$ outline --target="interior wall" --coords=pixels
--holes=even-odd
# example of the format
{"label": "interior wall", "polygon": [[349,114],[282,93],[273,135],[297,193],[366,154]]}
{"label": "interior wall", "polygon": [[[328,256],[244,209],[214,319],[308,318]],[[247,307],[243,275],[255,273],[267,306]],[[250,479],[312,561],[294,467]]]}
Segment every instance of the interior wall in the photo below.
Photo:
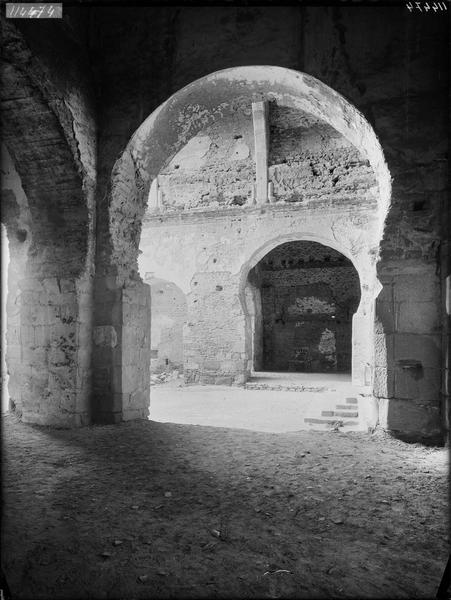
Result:
{"label": "interior wall", "polygon": [[[272,213],[270,218],[258,209],[226,215],[194,214],[181,220],[175,217],[162,220],[160,215],[148,215],[144,224],[139,261],[141,272],[153,272],[155,277],[169,277],[187,296],[187,322],[184,332],[185,373],[189,380],[213,383],[227,379],[229,383],[248,376],[252,367],[252,326],[246,323],[259,312],[254,308],[258,300],[250,288],[251,304],[242,297],[249,271],[268,251],[286,241],[307,238],[315,231],[323,244],[336,246],[337,242],[332,235],[333,230],[344,248],[359,248],[359,253],[354,254],[362,284],[361,316],[371,321],[367,328],[371,329],[372,312],[365,309],[374,301],[374,283],[371,279],[371,263],[367,245],[370,241],[366,231],[361,229],[359,215],[346,213],[339,217],[310,211],[301,211],[287,207]],[[365,366],[372,349],[368,341],[368,332],[363,331],[362,349],[358,348],[354,368],[355,376],[363,382]],[[259,343],[254,341],[254,356]],[[344,227],[337,228],[340,218]]]}
{"label": "interior wall", "polygon": [[187,307],[185,295],[176,285],[171,282],[146,275],[145,280],[150,286],[151,296],[151,327],[150,331],[151,343],[151,373],[176,370],[183,371],[184,366],[183,343],[183,329],[187,319]]}

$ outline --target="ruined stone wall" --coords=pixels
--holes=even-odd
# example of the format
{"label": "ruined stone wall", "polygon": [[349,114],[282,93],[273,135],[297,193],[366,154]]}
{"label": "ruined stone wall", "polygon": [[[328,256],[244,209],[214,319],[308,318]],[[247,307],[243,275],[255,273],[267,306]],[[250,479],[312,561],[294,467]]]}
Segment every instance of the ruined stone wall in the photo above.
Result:
{"label": "ruined stone wall", "polygon": [[160,172],[158,179],[162,195],[161,207],[162,211],[186,209],[212,210],[229,206],[239,206],[251,200],[254,182],[254,146],[251,108],[245,105],[233,115],[214,123],[193,138],[176,154],[167,167]]}
{"label": "ruined stone wall", "polygon": [[[371,300],[371,274],[372,256],[369,251],[372,241],[361,225],[363,214],[320,212],[310,209],[300,210],[289,204],[282,206],[270,205],[265,209],[236,207],[233,212],[230,208],[221,216],[217,213],[187,214],[181,222],[179,215],[165,216],[148,214],[144,223],[139,262],[141,273],[152,272],[155,277],[170,278],[186,295],[188,312],[184,335],[185,374],[189,380],[211,383],[241,381],[252,368],[252,330],[259,326],[257,318],[251,327],[247,320],[259,316],[258,298],[251,298],[249,308],[244,292],[249,271],[259,260],[254,256],[260,252],[262,258],[270,250],[284,242],[290,234],[293,240],[300,239],[314,231],[325,245],[338,243],[352,255],[359,269],[365,293],[370,295],[363,303],[364,307]],[[275,282],[282,278],[286,285],[299,285],[299,276],[294,268],[283,271],[260,271]],[[356,365],[363,364],[367,358],[364,351],[356,356]],[[254,357],[261,341],[257,335],[254,339]],[[335,257],[336,252],[328,249],[323,256]],[[330,269],[347,272],[347,267],[338,266]],[[359,290],[354,281],[353,288],[358,300]],[[312,268],[303,270],[311,272],[319,270]],[[355,305],[348,315],[351,319]],[[357,366],[356,373],[365,367]],[[296,282],[289,279],[295,275]],[[259,287],[258,282],[254,282],[254,287]]]}
{"label": "ruined stone wall", "polygon": [[[269,179],[273,185],[272,201],[277,202],[307,203],[312,202],[365,205],[376,211],[378,190],[373,171],[368,162],[352,144],[331,127],[302,112],[270,103],[269,120]],[[168,166],[159,173],[158,180],[161,196],[159,209],[163,212],[182,210],[209,210],[253,203],[255,199],[255,166],[253,128],[249,103],[243,103],[236,112],[205,128],[193,138],[173,157]]]}
{"label": "ruined stone wall", "polygon": [[150,327],[151,341],[151,372],[155,373],[177,369],[182,371],[184,366],[183,347],[183,329],[187,319],[187,310],[185,294],[173,283],[149,276],[144,279],[150,285],[151,297],[151,323]]}
{"label": "ruined stone wall", "polygon": [[275,201],[301,202],[305,203],[328,199],[335,204],[357,202],[375,208],[377,199],[377,186],[373,172],[367,160],[342,136],[330,126],[308,116],[301,116],[298,111],[285,107],[280,107],[275,104],[270,104],[269,124],[270,128],[269,168],[269,178],[273,183]]}

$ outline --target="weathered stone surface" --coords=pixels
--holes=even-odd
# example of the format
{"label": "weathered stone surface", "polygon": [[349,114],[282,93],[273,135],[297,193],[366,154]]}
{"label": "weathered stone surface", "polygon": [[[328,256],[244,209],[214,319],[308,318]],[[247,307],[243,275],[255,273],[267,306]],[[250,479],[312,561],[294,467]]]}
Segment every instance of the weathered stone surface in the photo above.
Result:
{"label": "weathered stone surface", "polygon": [[[362,352],[352,363],[361,380],[374,362],[375,396],[401,403],[390,408],[397,430],[404,413],[408,429],[419,431],[435,428],[433,410],[411,402],[427,397],[430,406],[440,406],[439,382],[445,376],[445,343],[438,338],[447,322],[439,294],[450,267],[445,260],[447,181],[448,22],[437,14],[414,14],[402,7],[373,7],[370,12],[352,7],[259,7],[253,11],[238,7],[155,7],[94,9],[89,21],[79,6],[60,22],[33,24],[2,19],[5,63],[2,90],[3,137],[10,153],[1,204],[11,252],[7,309],[10,394],[18,414],[40,423],[81,424],[92,416],[112,422],[144,414],[150,356],[148,291],[138,276],[138,249],[141,271],[169,281],[186,295],[187,313],[183,328],[185,372],[187,379],[214,378],[213,383],[246,376],[260,323],[255,308],[261,300],[254,289],[245,291],[248,272],[275,246],[298,239],[315,241],[339,251],[352,261],[360,277],[361,301],[353,322],[355,348]],[[255,160],[252,123],[252,102],[268,101],[270,205],[254,206]],[[161,174],[161,212],[144,216],[152,179]],[[91,344],[113,328],[117,333],[117,346]],[[181,332],[177,318],[178,336],[166,338],[173,351]],[[374,307],[378,275],[383,288]],[[214,320],[220,306],[223,327]],[[94,262],[97,280],[93,295]],[[374,344],[372,325],[376,316]]]}

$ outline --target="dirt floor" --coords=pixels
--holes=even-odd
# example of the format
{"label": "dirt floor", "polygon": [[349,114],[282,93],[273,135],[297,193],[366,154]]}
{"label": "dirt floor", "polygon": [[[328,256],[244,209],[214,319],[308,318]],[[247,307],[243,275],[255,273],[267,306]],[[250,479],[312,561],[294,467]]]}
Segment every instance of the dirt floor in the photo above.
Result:
{"label": "dirt floor", "polygon": [[3,490],[2,565],[14,598],[52,599],[60,598],[433,598],[448,556],[447,450],[403,443],[381,434],[303,431],[278,434],[237,429],[155,422],[132,422],[114,426],[99,426],[73,430],[55,430],[25,425],[8,416],[3,419]]}

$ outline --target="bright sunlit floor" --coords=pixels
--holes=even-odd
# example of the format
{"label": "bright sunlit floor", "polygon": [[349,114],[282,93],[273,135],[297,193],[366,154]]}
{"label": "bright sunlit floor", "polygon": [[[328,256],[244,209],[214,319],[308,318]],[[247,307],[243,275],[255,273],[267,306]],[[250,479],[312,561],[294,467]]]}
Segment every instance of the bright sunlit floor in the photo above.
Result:
{"label": "bright sunlit floor", "polygon": [[351,377],[347,374],[299,373],[293,372],[285,373],[256,372],[246,386],[184,385],[179,378],[162,385],[155,385],[151,389],[150,413],[149,418],[154,421],[247,429],[257,431],[277,433],[316,429],[323,430],[333,428],[338,421],[341,431],[366,431],[368,427],[366,418],[361,418],[368,413],[364,404],[369,400],[361,394],[366,391],[351,384]]}

